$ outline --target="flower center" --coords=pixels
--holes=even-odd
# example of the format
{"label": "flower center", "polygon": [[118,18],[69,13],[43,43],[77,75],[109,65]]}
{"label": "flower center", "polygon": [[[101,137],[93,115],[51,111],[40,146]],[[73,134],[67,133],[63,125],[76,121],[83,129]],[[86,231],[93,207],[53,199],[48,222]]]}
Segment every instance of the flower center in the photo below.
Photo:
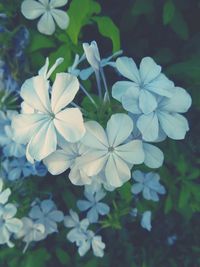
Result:
{"label": "flower center", "polygon": [[108,152],[112,153],[113,151],[114,153],[114,149],[111,145],[111,147],[108,147]]}

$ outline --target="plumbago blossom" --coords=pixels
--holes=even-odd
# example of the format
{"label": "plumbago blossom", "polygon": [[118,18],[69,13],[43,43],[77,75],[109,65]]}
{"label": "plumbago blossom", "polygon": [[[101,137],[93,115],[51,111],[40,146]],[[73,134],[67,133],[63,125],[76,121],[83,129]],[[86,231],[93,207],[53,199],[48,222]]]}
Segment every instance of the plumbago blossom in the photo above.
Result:
{"label": "plumbago blossom", "polygon": [[[12,181],[22,176],[34,175],[39,170],[43,163],[52,175],[58,175],[63,174],[74,185],[83,186],[85,199],[79,198],[76,205],[82,214],[86,213],[86,218],[80,217],[75,211],[70,210],[68,215],[57,209],[57,205],[50,199],[41,201],[37,200],[32,204],[28,215],[22,218],[23,226],[19,232],[14,236],[26,243],[24,251],[28,248],[30,243],[43,240],[51,234],[58,232],[58,224],[64,222],[64,226],[70,229],[66,238],[77,247],[80,256],[84,256],[91,248],[95,256],[103,258],[105,246],[101,236],[95,234],[104,228],[111,225],[112,217],[118,210],[117,204],[113,200],[113,207],[101,201],[105,196],[130,181],[133,203],[137,197],[141,193],[146,200],[159,201],[160,195],[164,195],[166,191],[160,182],[160,176],[153,172],[144,173],[135,169],[135,165],[144,164],[148,167],[153,169],[161,167],[164,161],[164,154],[157,145],[168,137],[177,140],[183,139],[189,128],[187,120],[181,114],[186,112],[191,104],[191,98],[185,89],[176,86],[161,72],[161,68],[151,57],[145,57],[141,62],[138,69],[132,58],[120,57],[115,62],[114,57],[120,55],[121,51],[105,59],[101,59],[97,43],[93,42],[83,44],[84,55],[76,55],[73,65],[68,67],[68,73],[57,73],[54,82],[50,82],[50,76],[62,62],[63,58],[58,58],[50,69],[48,57],[45,64],[39,71],[37,75],[25,81],[21,88],[20,95],[22,99],[20,114],[16,112],[9,123],[4,113],[0,113],[2,119],[0,131],[0,142],[4,156],[2,165],[10,175],[8,179]],[[135,221],[139,217],[141,226],[148,231],[152,229],[151,222],[152,214],[150,210],[142,211],[136,205],[127,207],[125,214],[130,213]],[[127,79],[111,85],[112,91],[110,92],[104,72],[104,67],[108,65]],[[93,73],[96,79],[97,96],[93,98],[80,82],[89,78]],[[94,108],[94,114],[90,117],[84,104],[80,107],[72,101],[80,90],[91,103],[90,114]],[[39,1],[25,0],[22,6],[27,7],[27,2],[34,2],[35,7],[44,3],[64,5],[67,1]],[[91,67],[84,69],[79,66],[86,60]],[[11,153],[15,153],[14,161],[9,158]],[[111,96],[121,104],[117,105]],[[31,172],[27,164],[32,166]],[[23,148],[23,152],[18,148],[18,146]],[[92,230],[88,229],[92,223]],[[105,106],[109,109],[104,111]],[[25,154],[21,157],[20,152]],[[44,173],[44,169],[40,171]]]}
{"label": "plumbago blossom", "polygon": [[[20,94],[25,104],[31,108],[33,112],[25,113],[15,116],[12,121],[12,126],[14,130],[15,137],[20,143],[27,144],[26,153],[27,158],[30,162],[39,161],[43,159],[55,151],[60,139],[64,138],[66,141],[74,143],[80,140],[85,133],[85,129],[81,112],[78,108],[67,107],[74,98],[79,88],[79,84],[78,80],[75,76],[65,73],[58,73],[51,89],[50,87],[49,74],[45,72],[46,68],[46,63],[42,72],[38,75],[25,81],[25,82],[22,86]],[[51,99],[50,96],[50,89],[51,91]]]}
{"label": "plumbago blossom", "polygon": [[3,181],[0,177],[0,244],[6,244],[10,247],[14,247],[14,245],[10,240],[13,235],[16,234],[22,229],[23,225],[22,221],[14,217],[17,213],[17,209],[14,204],[8,203],[8,199],[11,194],[11,190],[8,188],[4,190],[3,189]]}
{"label": "plumbago blossom", "polygon": [[41,0],[37,1],[33,0],[25,0],[24,2],[23,0],[21,7],[21,11],[25,18],[32,20],[33,20],[40,17],[40,18],[37,25],[38,30],[42,33],[48,35],[52,35],[55,31],[55,22],[63,30],[67,28],[69,24],[69,18],[66,12],[63,11],[58,9],[58,8],[63,6],[67,4],[68,0]]}

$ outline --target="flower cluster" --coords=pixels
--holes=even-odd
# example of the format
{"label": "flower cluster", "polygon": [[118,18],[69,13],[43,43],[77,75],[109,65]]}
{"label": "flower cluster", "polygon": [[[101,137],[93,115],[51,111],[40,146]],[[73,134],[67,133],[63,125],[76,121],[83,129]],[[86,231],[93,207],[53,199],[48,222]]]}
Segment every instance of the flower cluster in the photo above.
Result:
{"label": "flower cluster", "polygon": [[[101,202],[111,190],[114,193],[127,182],[130,184],[133,203],[137,204],[140,192],[146,200],[159,201],[160,195],[167,193],[164,187],[160,182],[160,175],[154,172],[143,173],[139,169],[141,164],[154,169],[162,166],[164,159],[164,154],[158,147],[150,143],[157,143],[163,141],[168,137],[177,140],[183,139],[189,128],[187,120],[182,114],[188,110],[191,104],[191,98],[184,88],[176,87],[161,71],[161,67],[155,63],[153,59],[149,57],[142,59],[139,69],[131,58],[121,57],[115,60],[122,52],[120,51],[107,58],[101,59],[97,44],[94,40],[91,44],[83,43],[83,56],[76,55],[73,65],[68,68],[68,72],[57,73],[54,82],[51,75],[62,62],[63,58],[58,58],[50,68],[48,57],[43,67],[39,70],[37,75],[26,80],[21,87],[20,94],[22,100],[20,112],[14,111],[1,112],[0,144],[2,148],[2,175],[11,181],[34,175],[46,175],[46,169],[53,175],[59,175],[63,173],[73,185],[84,187],[84,199],[78,199],[77,208],[87,216],[81,220],[75,211],[70,210],[69,215],[65,216],[51,199],[37,200],[32,203],[30,213],[21,219],[23,226],[17,234],[13,229],[16,237],[26,243],[25,251],[31,242],[43,240],[53,233],[58,232],[58,223],[64,222],[65,227],[70,228],[66,238],[76,245],[80,256],[85,255],[91,248],[95,256],[100,257],[104,255],[105,246],[101,236],[95,234],[109,225],[117,209],[113,200],[114,212],[111,205]],[[54,19],[61,28],[68,26],[61,23],[66,15],[64,11],[60,11],[56,8],[65,5],[67,1],[25,0],[22,4],[22,12],[28,19],[34,19],[41,16],[38,25],[39,30],[46,34],[52,34],[55,29]],[[139,215],[141,220],[141,226],[150,232],[152,227],[151,222],[152,212],[148,210],[139,210],[131,205],[119,214],[131,214],[134,219]],[[128,79],[109,85],[104,71],[105,66],[110,66],[114,71]],[[91,93],[82,85],[93,73],[97,81],[94,86],[97,90]],[[89,107],[90,113],[84,105],[84,100],[90,101]],[[85,61],[89,63],[89,68],[80,67]],[[10,234],[8,234],[7,241],[2,243],[9,243]],[[88,228],[92,224],[92,231]]]}

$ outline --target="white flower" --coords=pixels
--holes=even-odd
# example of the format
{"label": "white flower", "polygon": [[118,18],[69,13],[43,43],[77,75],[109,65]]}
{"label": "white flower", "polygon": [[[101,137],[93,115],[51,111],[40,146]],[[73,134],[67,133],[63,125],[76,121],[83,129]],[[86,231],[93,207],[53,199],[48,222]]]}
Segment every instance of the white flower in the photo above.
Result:
{"label": "white flower", "polygon": [[55,21],[61,29],[66,29],[68,26],[69,22],[69,18],[66,12],[65,12],[56,8],[61,7],[67,4],[68,0],[41,0],[37,1],[33,0],[26,0],[22,2],[21,9],[22,14],[28,19],[32,20],[37,18],[40,17],[40,18],[37,25],[39,31],[44,34],[48,35],[52,35],[54,33],[55,29]]}
{"label": "white flower", "polygon": [[69,178],[72,183],[76,185],[81,185],[90,184],[91,182],[91,177],[90,177],[78,166],[77,161],[79,157],[89,149],[79,142],[75,143],[60,142],[59,145],[60,145],[62,149],[58,149],[43,160],[44,163],[51,174],[56,175],[60,174],[67,170],[69,167],[70,169]]}
{"label": "white flower", "polygon": [[91,66],[95,71],[99,71],[100,65],[100,61],[101,61],[98,47],[96,42],[94,41],[92,41],[91,44],[87,43],[83,43],[83,47],[87,60]]}
{"label": "white flower", "polygon": [[105,132],[101,125],[94,121],[90,121],[85,123],[86,129],[86,133],[81,142],[92,149],[83,155],[85,156],[80,157],[78,163],[88,176],[93,176],[99,173],[104,169],[107,183],[114,187],[120,187],[124,183],[130,179],[130,168],[132,168],[133,164],[141,164],[144,160],[144,154],[142,146],[142,142],[139,140],[135,140],[128,142],[125,141],[130,135],[133,129],[133,123],[131,119],[128,115],[124,114],[113,114],[108,122],[106,130]]}
{"label": "white flower", "polygon": [[80,140],[85,133],[85,129],[81,112],[78,108],[65,108],[74,98],[79,88],[79,83],[76,77],[66,73],[58,73],[56,77],[55,81],[52,87],[51,96],[51,101],[49,95],[49,82],[43,75],[39,75],[25,81],[25,82],[22,86],[20,94],[26,104],[33,108],[34,113],[20,114],[14,117],[12,123],[16,140],[20,143],[27,144],[26,154],[27,158],[31,163],[34,159],[38,161],[42,160],[56,150],[59,139],[63,138],[69,142],[76,142]]}

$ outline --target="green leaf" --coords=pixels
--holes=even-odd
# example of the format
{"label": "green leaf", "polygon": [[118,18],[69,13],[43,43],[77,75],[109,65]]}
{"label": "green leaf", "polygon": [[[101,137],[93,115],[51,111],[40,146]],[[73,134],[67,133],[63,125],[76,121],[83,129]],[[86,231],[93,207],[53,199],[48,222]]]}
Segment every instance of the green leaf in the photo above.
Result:
{"label": "green leaf", "polygon": [[131,184],[127,182],[127,184],[126,182],[123,186],[119,188],[119,193],[124,200],[129,203],[133,198],[132,194],[131,193]]}
{"label": "green leaf", "polygon": [[163,24],[165,25],[169,24],[172,20],[174,16],[175,10],[175,6],[172,0],[167,0],[169,1],[165,2],[163,9]]}
{"label": "green leaf", "polygon": [[165,202],[165,209],[164,207],[165,214],[169,213],[171,211],[173,207],[173,203],[172,199],[170,195],[169,194]]}
{"label": "green leaf", "polygon": [[90,23],[91,19],[91,17],[95,14],[99,14],[101,10],[101,6],[96,2],[93,0],[73,0],[70,5],[68,12],[68,14],[70,18],[70,23],[68,29],[67,27],[67,32],[73,43],[76,45],[78,44],[78,39],[81,29],[86,25]]}
{"label": "green leaf", "polygon": [[182,185],[179,197],[178,205],[180,209],[181,207],[181,209],[185,207],[185,205],[186,207],[189,200],[190,196],[190,192],[189,188],[185,185]]}
{"label": "green leaf", "polygon": [[134,3],[134,4],[132,8],[132,12],[131,10],[132,15],[136,16],[148,14],[154,12],[154,4],[152,0],[136,0]]}
{"label": "green leaf", "polygon": [[108,38],[111,39],[113,47],[113,52],[115,52],[119,50],[120,48],[120,33],[118,28],[114,23],[109,17],[99,17],[95,16],[97,17],[93,17],[93,20],[97,23],[99,31],[102,35],[103,36]]}
{"label": "green leaf", "polygon": [[29,53],[34,52],[41,49],[51,48],[55,47],[55,43],[51,37],[48,37],[36,32],[34,32],[31,34],[31,38],[32,37],[30,42]]}
{"label": "green leaf", "polygon": [[60,262],[60,263],[64,265],[64,264],[68,264],[70,261],[70,257],[67,252],[60,248],[57,248],[56,251],[56,255]]}
{"label": "green leaf", "polygon": [[173,30],[179,37],[180,38],[183,40],[187,40],[189,37],[189,29],[187,23],[182,14],[179,10],[176,9],[172,20],[171,19],[170,25]]}

